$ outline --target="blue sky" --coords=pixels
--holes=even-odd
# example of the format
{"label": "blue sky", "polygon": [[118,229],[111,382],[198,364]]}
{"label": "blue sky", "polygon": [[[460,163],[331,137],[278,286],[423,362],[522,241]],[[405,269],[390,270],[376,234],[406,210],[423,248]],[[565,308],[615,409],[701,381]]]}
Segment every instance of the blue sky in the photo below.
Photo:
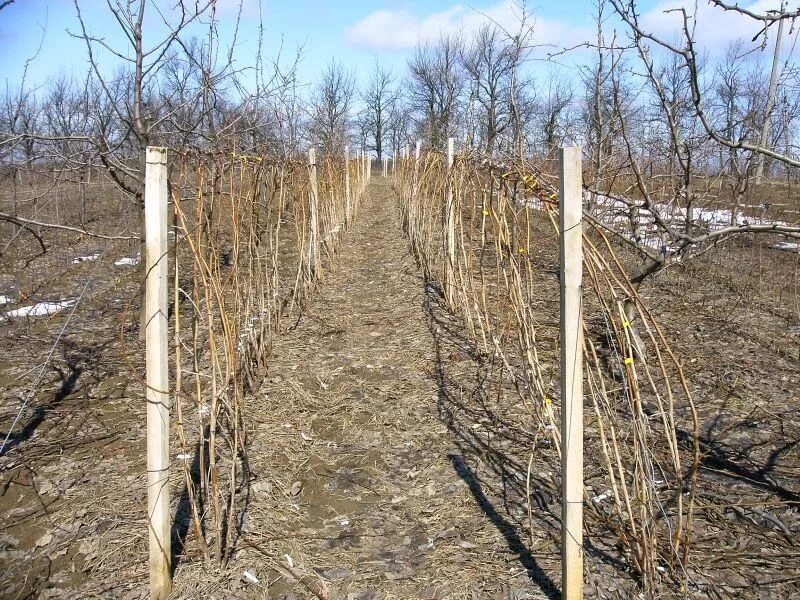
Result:
{"label": "blue sky", "polygon": [[[363,79],[376,60],[400,73],[411,50],[417,41],[436,37],[441,32],[470,34],[488,17],[507,27],[514,27],[515,13],[513,0],[471,0],[467,2],[438,0],[243,0],[243,17],[236,53],[239,67],[251,65],[255,54],[260,12],[264,21],[267,54],[275,56],[282,44],[284,55],[293,56],[298,46],[305,46],[300,75],[305,82],[313,81],[326,62],[335,57]],[[80,76],[88,70],[86,51],[82,41],[70,37],[66,30],[79,31],[73,0],[18,0],[0,13],[0,83],[19,84],[25,59],[34,55],[42,40],[41,51],[29,69],[29,83],[37,84],[62,71]],[[541,0],[527,3],[536,18],[536,34],[538,42],[568,47],[591,38],[594,26],[592,18],[595,9],[593,0]],[[752,37],[758,27],[746,20],[721,15],[701,0],[698,6],[706,27],[699,28],[701,40],[712,53],[720,50],[734,37]],[[90,31],[124,51],[125,46],[104,0],[78,0]],[[675,24],[663,11],[678,5],[695,6],[690,0],[638,1],[644,23],[659,33],[669,35]],[[239,0],[218,0],[218,18],[222,43],[230,43]],[[778,4],[778,0],[741,1],[742,5],[762,10]],[[156,39],[159,33],[157,14],[151,10],[150,30]],[[582,58],[578,53],[561,60],[567,67]],[[168,8],[175,0],[150,0],[161,8]],[[104,64],[109,70],[116,61],[106,58]]]}

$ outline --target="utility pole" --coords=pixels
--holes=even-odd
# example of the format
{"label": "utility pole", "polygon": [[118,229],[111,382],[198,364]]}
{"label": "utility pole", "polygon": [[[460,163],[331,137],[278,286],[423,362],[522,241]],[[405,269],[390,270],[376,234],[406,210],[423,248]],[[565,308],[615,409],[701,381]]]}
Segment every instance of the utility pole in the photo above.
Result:
{"label": "utility pole", "polygon": [[[780,19],[778,25],[767,99],[767,103],[765,108],[764,121],[762,128],[759,143],[760,148],[772,149],[769,138],[771,127],[771,119],[775,104],[776,89],[778,76],[778,67],[780,60],[780,52],[783,33],[784,19]],[[760,152],[757,159],[755,178],[756,185],[761,183],[763,175],[765,156]],[[781,2],[781,13],[785,8],[785,2]]]}

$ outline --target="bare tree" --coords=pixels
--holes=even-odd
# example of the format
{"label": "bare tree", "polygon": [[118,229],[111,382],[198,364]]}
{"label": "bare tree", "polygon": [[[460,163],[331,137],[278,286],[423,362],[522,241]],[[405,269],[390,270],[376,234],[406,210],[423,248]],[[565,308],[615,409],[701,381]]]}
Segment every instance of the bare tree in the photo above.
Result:
{"label": "bare tree", "polygon": [[470,91],[470,100],[479,105],[479,115],[471,114],[468,128],[477,134],[481,141],[480,147],[490,155],[494,151],[498,138],[511,124],[511,103],[510,99],[512,70],[511,53],[507,51],[503,34],[497,26],[488,23],[481,26],[472,42],[464,51],[463,64],[469,77]]}
{"label": "bare tree", "polygon": [[463,44],[459,37],[442,36],[436,44],[424,43],[418,44],[408,62],[409,74],[409,84],[408,93],[411,105],[415,112],[417,125],[420,133],[432,147],[441,148],[448,138],[454,134],[461,105],[464,86],[464,77],[460,60]]}
{"label": "bare tree", "polygon": [[[684,8],[675,9],[681,20],[681,41],[677,43],[670,42],[653,34],[642,27],[633,1],[609,0],[614,9],[628,28],[634,39],[640,39],[644,43],[652,43],[680,58],[682,68],[686,69],[694,112],[708,135],[717,143],[750,152],[760,153],[765,157],[780,161],[793,167],[800,167],[800,160],[794,158],[748,140],[728,138],[714,126],[713,120],[709,114],[702,83],[702,65],[695,40],[695,32],[698,20]],[[760,35],[765,36],[769,26],[783,20],[796,19],[800,14],[800,9],[792,11],[785,10],[775,11],[760,14],[739,7],[735,5],[731,6],[717,0],[711,0],[713,4],[727,10],[734,11],[765,24]]]}
{"label": "bare tree", "polygon": [[[401,97],[392,106],[389,112],[386,124],[386,134],[389,148],[394,155],[398,155],[402,147],[407,143],[411,143],[414,137],[413,133],[414,119],[413,110],[409,104]],[[401,84],[400,88],[406,88],[406,84]]]}
{"label": "bare tree", "polygon": [[[144,181],[146,148],[153,143],[157,124],[157,108],[147,102],[147,96],[155,87],[157,76],[172,48],[186,28],[213,7],[214,0],[191,3],[179,0],[170,12],[172,19],[155,9],[155,13],[163,20],[164,29],[159,38],[151,41],[143,28],[148,6],[147,0],[133,0],[129,2],[109,2],[107,6],[121,33],[119,37],[125,43],[114,47],[105,36],[94,35],[87,29],[79,1],[74,0],[80,31],[69,33],[84,42],[91,67],[108,102],[106,106],[111,110],[121,130],[115,138],[108,129],[101,130],[95,140],[98,146],[97,153],[107,173],[120,188],[134,198],[140,217],[140,255],[144,257],[145,244],[144,219]],[[99,60],[101,53],[109,54],[119,60],[126,68],[111,80],[101,69]],[[124,83],[129,83],[131,102],[122,102],[119,95]],[[131,164],[127,151],[130,144],[135,145],[137,157],[135,165]],[[142,324],[145,317],[143,301],[140,312]],[[140,263],[143,275],[144,263],[143,259]]]}
{"label": "bare tree", "polygon": [[[676,10],[682,20],[682,42],[668,42],[644,30],[640,25],[633,3],[608,0],[627,27],[638,59],[636,75],[645,87],[638,92],[653,100],[653,110],[645,111],[634,103],[635,95],[626,94],[621,65],[612,51],[609,68],[613,105],[612,117],[623,145],[621,168],[629,169],[634,184],[622,193],[614,193],[609,185],[603,191],[612,204],[631,215],[632,234],[623,234],[611,220],[593,216],[594,221],[634,247],[643,259],[643,265],[632,274],[632,281],[637,284],[669,265],[702,255],[719,242],[744,233],[776,233],[800,239],[800,227],[780,222],[759,221],[740,215],[738,206],[759,154],[782,162],[788,166],[796,166],[796,160],[760,144],[761,120],[747,124],[764,111],[755,106],[754,100],[765,95],[754,88],[749,92],[747,78],[741,78],[735,64],[722,79],[722,94],[713,95],[713,86],[705,85],[704,64],[699,56],[694,39],[697,22],[684,8]],[[693,213],[696,203],[709,197],[709,189],[698,190],[698,181],[705,180],[712,164],[707,157],[718,156],[721,148],[731,150],[731,168],[740,186],[726,224],[720,220],[720,213],[706,211],[706,220]],[[642,151],[640,123],[655,122],[668,140],[668,158],[672,166],[666,174],[666,182],[647,173],[648,162]],[[657,63],[651,50],[651,44],[667,51],[662,65]],[[727,106],[722,120],[717,118],[720,97]],[[740,102],[742,90],[749,99],[742,110],[734,104]]]}
{"label": "bare tree", "polygon": [[284,156],[289,156],[299,151],[301,143],[303,125],[304,107],[302,103],[300,94],[301,86],[297,76],[297,70],[301,60],[303,50],[300,46],[296,52],[291,63],[283,66],[278,58],[273,62],[274,82],[274,90],[265,101],[265,113],[270,116],[267,123],[271,125],[266,135],[270,146],[275,152]]}
{"label": "bare tree", "polygon": [[535,130],[541,138],[542,150],[546,153],[552,153],[570,137],[570,108],[575,101],[573,88],[570,81],[556,72],[550,72],[543,90],[543,94],[536,103],[536,121]]}
{"label": "bare tree", "polygon": [[365,117],[374,142],[369,147],[375,151],[377,160],[381,161],[384,151],[384,145],[387,134],[389,118],[398,98],[398,90],[393,86],[395,78],[391,71],[384,68],[376,61],[365,89],[360,96],[364,104]]}
{"label": "bare tree", "polygon": [[327,154],[342,153],[348,142],[352,121],[352,111],[355,94],[355,84],[353,74],[345,70],[342,64],[332,60],[325,68],[312,96],[310,107],[310,116],[309,133],[313,143],[318,144]]}

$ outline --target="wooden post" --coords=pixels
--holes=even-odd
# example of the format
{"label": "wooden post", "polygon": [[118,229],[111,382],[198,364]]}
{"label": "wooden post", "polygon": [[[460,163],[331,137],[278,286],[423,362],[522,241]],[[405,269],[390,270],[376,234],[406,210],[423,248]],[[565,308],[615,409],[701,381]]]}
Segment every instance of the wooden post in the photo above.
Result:
{"label": "wooden post", "polygon": [[169,414],[170,406],[168,368],[168,275],[167,230],[168,225],[167,148],[148,147],[146,151],[145,196],[145,256],[146,276],[145,311],[147,434],[148,514],[149,536],[149,565],[151,600],[166,599],[171,590],[171,530],[169,472]]}
{"label": "wooden post", "polygon": [[446,209],[446,226],[445,237],[447,254],[446,271],[445,294],[448,305],[453,309],[455,305],[455,213],[453,187],[454,138],[448,138],[447,154]]}
{"label": "wooden post", "polygon": [[311,147],[308,151],[310,172],[310,231],[308,256],[311,279],[313,279],[320,273],[320,257],[318,249],[319,230],[318,217],[318,200],[317,169],[315,152],[315,148]]}
{"label": "wooden post", "polygon": [[421,141],[417,140],[415,147],[414,176],[412,192],[412,197],[415,198],[418,191],[419,177],[419,172],[421,149]]}
{"label": "wooden post", "polygon": [[359,191],[363,191],[364,187],[363,161],[362,150],[359,149],[358,154],[358,169]]}
{"label": "wooden post", "polygon": [[345,199],[346,204],[345,217],[345,224],[349,226],[351,219],[351,213],[352,209],[350,187],[350,171],[349,146],[345,146]]}
{"label": "wooden post", "polygon": [[577,147],[560,148],[559,224],[560,228],[560,326],[561,348],[560,358],[562,464],[562,599],[567,600],[579,600],[583,598],[583,559],[582,534],[583,472],[583,354],[582,309],[582,191],[581,149]]}

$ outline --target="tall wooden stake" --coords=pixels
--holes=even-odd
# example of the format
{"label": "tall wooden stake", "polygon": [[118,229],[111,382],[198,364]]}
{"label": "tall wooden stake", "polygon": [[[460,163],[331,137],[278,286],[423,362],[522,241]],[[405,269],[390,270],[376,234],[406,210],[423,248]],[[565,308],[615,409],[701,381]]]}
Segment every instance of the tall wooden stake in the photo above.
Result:
{"label": "tall wooden stake", "polygon": [[308,252],[310,276],[312,280],[318,276],[321,270],[320,257],[318,247],[319,234],[318,211],[318,198],[317,169],[315,152],[315,148],[309,148],[310,186],[311,190],[310,197],[310,223],[309,254]]}
{"label": "tall wooden stake", "polygon": [[583,346],[582,319],[582,193],[581,149],[576,147],[560,148],[560,205],[559,209],[560,239],[560,323],[561,353],[560,358],[562,403],[561,414],[562,461],[562,599],[567,600],[581,600],[583,596],[582,506],[583,500]]}
{"label": "tall wooden stake", "polygon": [[350,187],[350,169],[349,146],[345,146],[345,195],[346,204],[345,221],[346,225],[349,225],[351,220],[351,213],[352,209]]}
{"label": "tall wooden stake", "polygon": [[412,201],[416,199],[417,194],[419,185],[419,168],[421,148],[421,142],[419,139],[416,143],[415,151],[414,174],[414,178],[412,190]]}
{"label": "tall wooden stake", "polygon": [[446,272],[445,293],[447,302],[450,307],[454,309],[455,303],[455,213],[453,187],[453,175],[452,170],[454,159],[454,138],[448,138],[447,155],[446,211],[446,229],[445,236],[447,255]]}
{"label": "tall wooden stake", "polygon": [[363,161],[362,150],[358,150],[358,158],[357,162],[358,166],[358,178],[359,190],[363,192],[364,184],[363,165]]}
{"label": "tall wooden stake", "polygon": [[148,517],[149,531],[149,564],[151,599],[160,600],[167,598],[171,590],[171,529],[169,475],[169,414],[170,406],[168,368],[168,265],[167,246],[168,206],[167,175],[167,148],[148,147],[146,151],[145,196],[145,255],[146,277],[145,312],[147,430]]}

